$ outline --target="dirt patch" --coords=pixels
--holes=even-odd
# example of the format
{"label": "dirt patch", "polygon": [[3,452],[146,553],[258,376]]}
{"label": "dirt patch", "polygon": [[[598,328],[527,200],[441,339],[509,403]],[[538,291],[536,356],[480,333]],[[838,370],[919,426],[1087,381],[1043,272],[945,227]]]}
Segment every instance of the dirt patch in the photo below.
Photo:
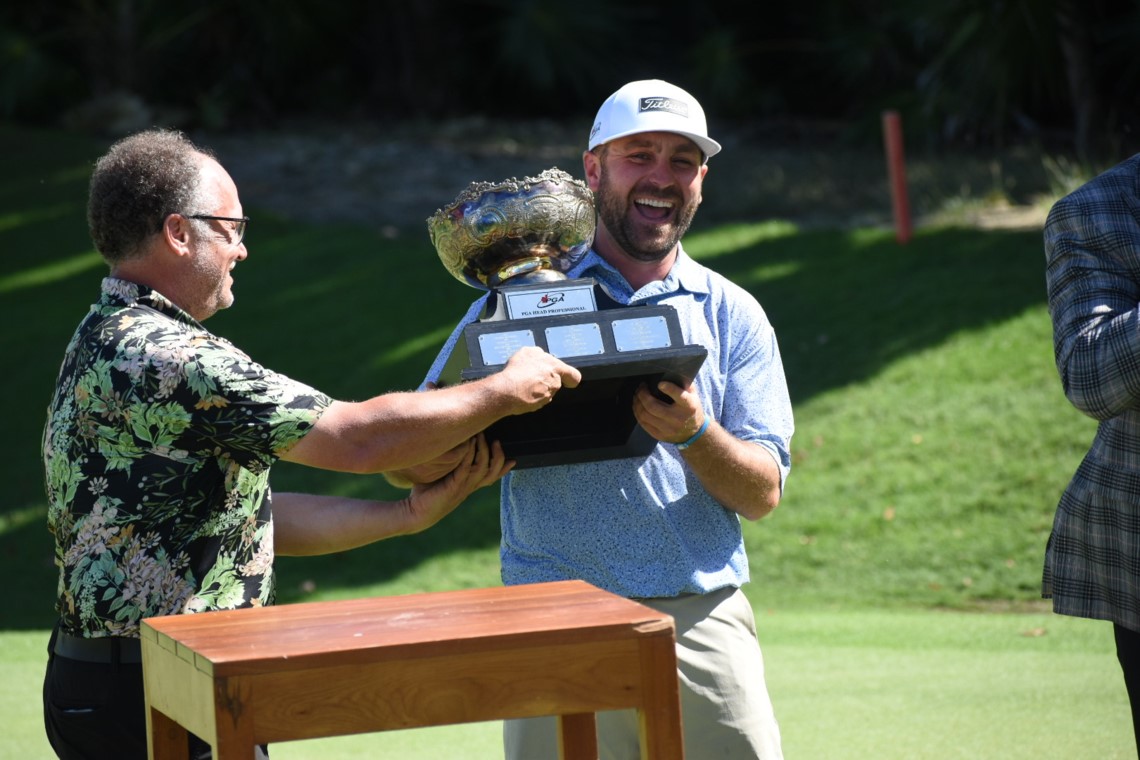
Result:
{"label": "dirt patch", "polygon": [[[389,236],[426,235],[424,220],[473,181],[529,176],[554,166],[581,177],[581,155],[589,124],[546,121],[500,123],[483,119],[459,119],[440,124],[349,124],[296,126],[274,132],[194,136],[214,149],[236,180],[245,204],[297,220],[354,222],[379,229]],[[725,150],[712,160],[697,225],[772,219],[788,220],[804,228],[893,226],[894,220],[883,151],[849,147],[830,133],[777,132],[752,126],[717,132]],[[914,226],[951,223],[987,227],[1041,228],[1049,182],[1039,157],[1014,151],[1002,156],[922,156],[908,160],[908,198]]]}

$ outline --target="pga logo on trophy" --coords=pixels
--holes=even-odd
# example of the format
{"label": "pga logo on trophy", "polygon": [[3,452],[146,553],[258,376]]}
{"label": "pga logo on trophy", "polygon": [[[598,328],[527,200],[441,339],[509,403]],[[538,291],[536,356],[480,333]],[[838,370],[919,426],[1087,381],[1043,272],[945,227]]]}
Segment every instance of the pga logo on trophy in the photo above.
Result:
{"label": "pga logo on trophy", "polygon": [[632,411],[633,394],[642,382],[652,389],[663,379],[687,387],[708,355],[705,347],[684,344],[676,311],[669,305],[623,305],[612,299],[594,278],[569,278],[567,274],[586,254],[593,241],[596,220],[592,192],[584,183],[553,167],[531,178],[472,183],[448,206],[427,219],[430,237],[445,268],[461,282],[489,292],[481,317],[465,327],[441,375],[440,386],[477,379],[499,371],[515,351],[524,346],[538,346],[580,370],[583,379],[577,388],[563,388],[548,406],[528,414],[504,418],[487,430],[489,438],[501,440],[506,456],[517,461],[516,469],[649,455],[656,443],[637,423]]}

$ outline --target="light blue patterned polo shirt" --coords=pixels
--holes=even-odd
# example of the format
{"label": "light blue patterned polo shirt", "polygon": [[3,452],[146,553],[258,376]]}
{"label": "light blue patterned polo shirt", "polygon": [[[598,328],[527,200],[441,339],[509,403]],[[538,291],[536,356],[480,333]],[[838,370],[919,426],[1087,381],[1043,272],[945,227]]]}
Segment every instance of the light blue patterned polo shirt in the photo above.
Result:
{"label": "light blue patterned polo shirt", "polygon": [[[501,482],[501,555],[503,583],[510,585],[577,578],[625,597],[645,598],[707,592],[748,582],[749,568],[738,516],[715,501],[690,471],[675,446],[660,442],[648,457],[526,469],[510,473]],[[695,380],[704,410],[735,436],[768,449],[780,467],[781,488],[789,471],[793,416],[776,337],[763,309],[747,291],[690,258],[682,249],[669,276],[634,292],[618,272],[592,251],[567,275],[594,278],[620,303],[669,304],[677,309],[685,342],[706,347],[709,355]],[[486,295],[473,304],[432,365],[425,382],[437,380],[465,325],[480,318]]]}

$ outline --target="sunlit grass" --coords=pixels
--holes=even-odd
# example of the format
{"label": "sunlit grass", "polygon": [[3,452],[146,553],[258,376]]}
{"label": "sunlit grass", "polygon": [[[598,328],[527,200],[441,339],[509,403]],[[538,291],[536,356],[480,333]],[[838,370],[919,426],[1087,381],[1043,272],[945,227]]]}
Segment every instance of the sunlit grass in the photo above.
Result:
{"label": "sunlit grass", "polygon": [[99,254],[93,250],[63,259],[59,259],[37,267],[27,269],[0,277],[0,293],[10,292],[15,290],[46,286],[95,269],[102,269],[106,266]]}
{"label": "sunlit grass", "polygon": [[5,512],[0,514],[0,535],[12,532],[33,524],[41,524],[45,516],[45,508],[38,506],[25,507]]}
{"label": "sunlit grass", "polygon": [[799,231],[798,226],[788,221],[776,220],[750,223],[741,223],[719,226],[711,230],[696,232],[684,239],[685,250],[696,259],[713,259],[722,254],[743,250],[762,242],[793,236]]}
{"label": "sunlit grass", "polygon": [[76,204],[70,203],[64,203],[49,207],[36,209],[30,211],[6,213],[0,214],[0,233],[14,228],[39,222],[62,218],[75,213],[77,209]]}

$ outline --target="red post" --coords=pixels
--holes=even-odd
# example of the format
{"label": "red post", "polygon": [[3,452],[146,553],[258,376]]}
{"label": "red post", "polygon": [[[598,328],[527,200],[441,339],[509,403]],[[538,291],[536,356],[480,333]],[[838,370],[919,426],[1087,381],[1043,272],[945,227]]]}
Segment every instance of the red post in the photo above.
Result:
{"label": "red post", "polygon": [[901,244],[907,242],[911,236],[911,220],[907,190],[903,140],[900,117],[897,111],[885,111],[882,115],[884,143],[887,159],[887,168],[896,234],[896,240]]}

